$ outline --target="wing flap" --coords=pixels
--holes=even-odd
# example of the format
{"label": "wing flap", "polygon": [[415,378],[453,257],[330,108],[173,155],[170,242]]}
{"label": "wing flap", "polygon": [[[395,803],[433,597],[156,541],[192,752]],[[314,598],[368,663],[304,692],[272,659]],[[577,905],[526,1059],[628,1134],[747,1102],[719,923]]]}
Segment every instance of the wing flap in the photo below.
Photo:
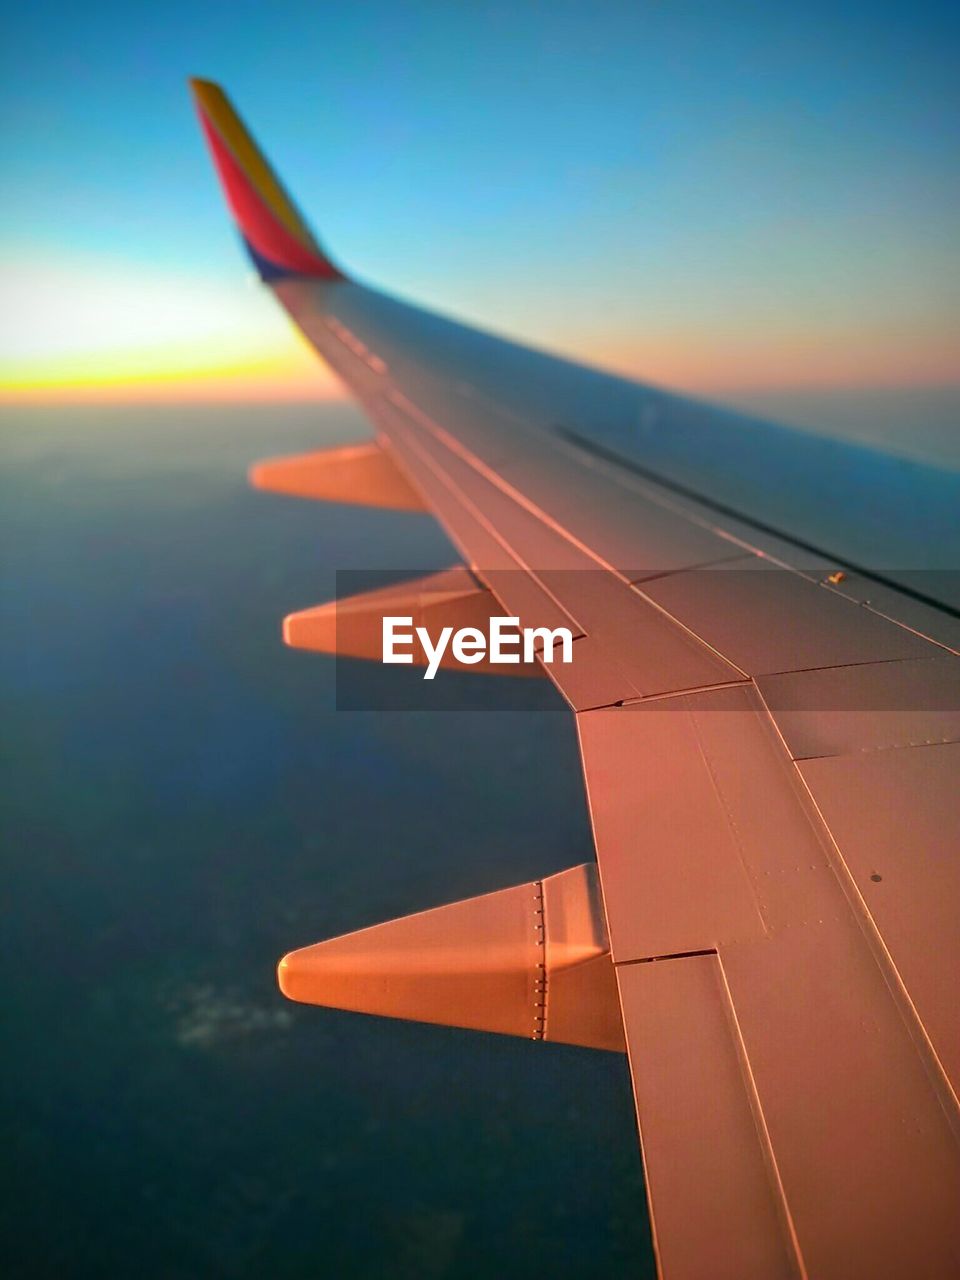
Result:
{"label": "wing flap", "polygon": [[663,1273],[673,1280],[791,1280],[804,1275],[769,1146],[755,1116],[730,1008],[716,955],[700,955],[658,963],[617,966],[617,971],[642,1143],[656,1254]]}
{"label": "wing flap", "polygon": [[902,995],[915,1007],[942,1074],[947,1112],[954,1111],[960,1078],[960,1019],[957,1014],[957,976],[960,972],[960,931],[957,927],[957,905],[960,901],[960,796],[960,742],[883,749],[802,761],[799,769],[838,846],[844,870],[850,877],[880,944],[889,954]]}
{"label": "wing flap", "polygon": [[[753,689],[735,688],[581,715],[581,744],[614,959],[623,988],[624,974],[685,964],[691,952],[714,954],[743,1054],[742,1088],[776,1159],[777,1176],[807,1274],[839,1280],[854,1274],[949,1276],[957,1260],[953,1204],[960,1203],[960,1163],[934,1053],[917,1038],[912,1007],[857,895],[848,891],[845,865]],[[707,1123],[673,1158],[692,1172],[703,1168],[698,1144],[711,1141],[714,1127]],[[639,1125],[659,1133],[666,1121],[638,1084]],[[633,1025],[630,1001],[623,999],[628,1045],[651,1046],[645,1021]],[[938,811],[918,837],[933,851],[930,833],[949,828],[949,814]],[[876,791],[849,789],[846,802],[856,811],[876,801]],[[667,1111],[677,1134],[685,1134],[681,1099],[675,1097]],[[648,1161],[653,1186],[663,1157],[657,1142]],[[862,764],[894,753],[849,757]],[[659,1065],[635,1064],[634,1071],[658,1073]],[[918,918],[935,923],[917,898]],[[698,1194],[711,1195],[710,1178]]]}

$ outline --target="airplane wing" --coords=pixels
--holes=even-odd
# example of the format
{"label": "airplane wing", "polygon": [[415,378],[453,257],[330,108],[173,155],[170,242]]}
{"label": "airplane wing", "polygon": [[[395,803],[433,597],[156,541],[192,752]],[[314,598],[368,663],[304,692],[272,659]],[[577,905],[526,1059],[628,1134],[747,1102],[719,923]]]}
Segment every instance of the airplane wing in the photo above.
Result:
{"label": "airplane wing", "polygon": [[290,493],[434,512],[463,558],[448,574],[291,616],[286,639],[318,650],[373,654],[369,622],[396,608],[446,620],[510,614],[529,626],[571,629],[574,661],[543,666],[576,717],[599,872],[591,865],[295,951],[281,963],[281,986],[296,999],[628,1051],[658,1265],[668,1279],[951,1277],[960,1274],[960,1033],[957,994],[960,952],[960,475],[779,427],[547,356],[418,309],[349,279],[315,240],[220,89],[199,80],[193,86],[199,113],[237,225],[264,282],[372,420],[375,444],[261,463],[253,482]]}

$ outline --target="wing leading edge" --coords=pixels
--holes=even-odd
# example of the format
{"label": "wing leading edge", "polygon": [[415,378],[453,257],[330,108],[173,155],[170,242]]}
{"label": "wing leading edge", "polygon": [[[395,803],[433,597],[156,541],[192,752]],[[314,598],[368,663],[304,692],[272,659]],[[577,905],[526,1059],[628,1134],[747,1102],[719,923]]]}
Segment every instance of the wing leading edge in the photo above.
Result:
{"label": "wing leading edge", "polygon": [[[440,519],[480,588],[528,625],[570,624],[577,658],[570,667],[545,667],[576,714],[603,896],[600,916],[576,908],[602,944],[578,968],[612,962],[631,1067],[659,1266],[665,1277],[951,1277],[960,1271],[959,1035],[954,1005],[960,946],[954,920],[960,889],[960,692],[956,565],[960,562],[960,477],[831,445],[547,357],[440,318],[347,280],[321,251],[219,89],[201,84],[197,102],[234,215],[279,302],[368,412],[396,485],[376,463],[377,489],[412,495]],[[350,1007],[453,1022],[433,995],[446,942],[438,916],[422,928],[404,923],[292,954],[283,983]],[[492,953],[482,930],[465,964],[471,991],[511,991],[495,1018],[481,1012],[469,1025],[512,1031],[549,1001],[551,976],[537,969],[543,917],[530,936],[519,922],[511,974],[482,975]],[[369,961],[384,946],[400,979],[367,985]],[[598,988],[580,986],[573,1007],[607,1008]],[[522,885],[509,908],[537,897]],[[836,512],[838,487],[853,498]]]}

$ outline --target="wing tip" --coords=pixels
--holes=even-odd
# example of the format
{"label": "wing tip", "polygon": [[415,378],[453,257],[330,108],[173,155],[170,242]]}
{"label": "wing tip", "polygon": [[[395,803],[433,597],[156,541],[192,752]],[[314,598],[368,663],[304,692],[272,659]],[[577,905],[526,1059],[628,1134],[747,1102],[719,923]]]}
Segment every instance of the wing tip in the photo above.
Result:
{"label": "wing tip", "polygon": [[219,82],[191,75],[188,84],[223,191],[245,245],[263,281],[270,282],[292,277],[337,281],[346,278],[315,240],[308,226]]}

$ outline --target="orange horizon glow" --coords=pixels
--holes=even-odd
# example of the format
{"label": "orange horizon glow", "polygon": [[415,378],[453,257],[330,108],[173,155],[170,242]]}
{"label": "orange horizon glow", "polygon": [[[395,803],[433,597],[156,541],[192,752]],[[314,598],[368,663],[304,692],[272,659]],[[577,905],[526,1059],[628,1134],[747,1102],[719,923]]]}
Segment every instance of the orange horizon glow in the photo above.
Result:
{"label": "orange horizon glow", "polygon": [[[566,345],[566,355],[623,376],[698,395],[779,391],[890,390],[946,386],[958,383],[953,344],[925,344],[919,350],[893,343],[831,344],[812,337],[806,342],[731,340],[708,344],[685,335],[657,335],[636,343]],[[165,366],[163,356],[131,354],[47,362],[33,368],[0,370],[0,406],[30,403],[223,401],[336,402],[348,397],[341,384],[320,358],[292,337],[289,347],[254,359],[247,354],[213,357],[207,364],[197,352],[189,362]]]}
{"label": "orange horizon glow", "polygon": [[582,359],[632,378],[697,395],[783,391],[814,392],[821,391],[917,389],[956,385],[960,380],[957,357],[960,336],[951,334],[904,334],[893,332],[865,332],[857,336],[794,332],[761,333],[754,331],[707,336],[698,332],[654,333],[626,341],[591,341],[586,334],[579,346]]}
{"label": "orange horizon glow", "polygon": [[[337,379],[255,284],[256,298],[244,277],[226,281],[177,277],[98,259],[49,256],[13,257],[0,271],[7,308],[1,319],[0,404],[91,402],[338,401],[346,394]],[[660,386],[705,397],[758,392],[909,389],[957,384],[959,336],[948,326],[927,320],[909,326],[886,317],[854,327],[847,323],[820,328],[798,315],[763,328],[754,317],[736,327],[717,325],[713,318],[667,327],[636,325],[625,335],[604,321],[586,323],[578,312],[543,332],[542,346],[561,355]],[[490,326],[504,333],[511,329],[505,314]],[[528,341],[541,345],[527,315]]]}
{"label": "orange horizon glow", "polygon": [[52,372],[42,376],[0,379],[0,405],[59,403],[151,403],[185,402],[308,401],[329,402],[344,399],[344,391],[335,377],[322,363],[295,349],[292,353],[262,360],[229,362],[187,370],[151,370],[148,374],[127,370],[116,373],[92,373],[82,376]]}
{"label": "orange horizon glow", "polygon": [[0,285],[7,305],[0,319],[0,403],[89,401],[254,400],[328,400],[342,394],[333,375],[295,333],[278,310],[251,296],[250,277],[221,281],[140,269],[106,259],[53,254],[13,255],[0,264]]}

